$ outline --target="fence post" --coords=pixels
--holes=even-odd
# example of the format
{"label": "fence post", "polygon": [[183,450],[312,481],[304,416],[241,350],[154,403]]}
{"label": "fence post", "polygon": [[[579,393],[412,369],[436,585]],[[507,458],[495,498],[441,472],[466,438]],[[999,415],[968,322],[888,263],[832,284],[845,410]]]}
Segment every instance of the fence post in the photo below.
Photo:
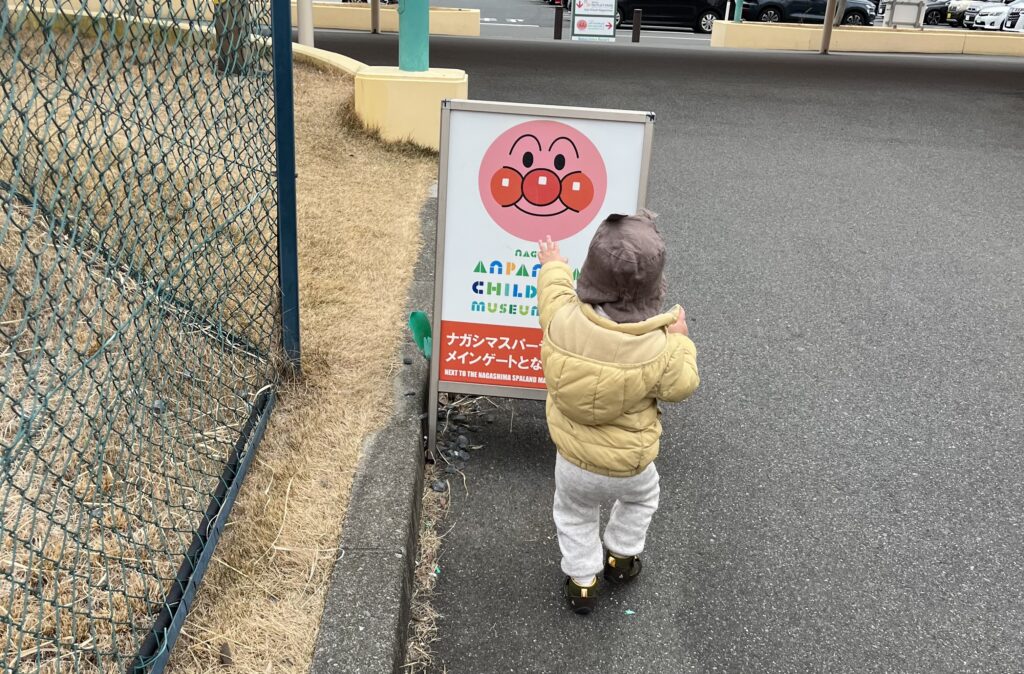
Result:
{"label": "fence post", "polygon": [[743,0],[735,0],[735,3],[733,19],[734,22],[738,23],[742,22],[743,8]]}
{"label": "fence post", "polygon": [[380,34],[380,0],[370,0],[371,18],[371,34]]}
{"label": "fence post", "polygon": [[555,11],[554,30],[554,40],[562,40],[564,13],[563,5],[559,3],[556,7]]}
{"label": "fence post", "polygon": [[281,295],[282,345],[286,359],[297,374],[300,368],[300,351],[296,209],[296,181],[291,33],[290,0],[272,0],[271,11],[275,108],[275,129],[277,158],[278,212],[278,246],[279,282]]}
{"label": "fence post", "polygon": [[642,9],[634,9],[633,15],[632,36],[632,43],[639,43],[642,23]]}

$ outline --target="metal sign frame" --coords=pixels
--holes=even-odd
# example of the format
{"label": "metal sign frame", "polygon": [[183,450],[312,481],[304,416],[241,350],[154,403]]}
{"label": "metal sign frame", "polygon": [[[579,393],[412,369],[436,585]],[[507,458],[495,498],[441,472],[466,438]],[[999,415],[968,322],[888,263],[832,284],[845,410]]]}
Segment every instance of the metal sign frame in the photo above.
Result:
{"label": "metal sign frame", "polygon": [[438,185],[437,222],[435,246],[434,293],[432,323],[432,351],[430,361],[429,388],[427,404],[428,432],[428,451],[433,455],[436,441],[437,421],[437,405],[440,392],[520,399],[545,400],[547,396],[546,389],[439,381],[442,313],[444,276],[450,121],[452,111],[487,112],[534,117],[641,123],[645,125],[641,155],[637,210],[645,208],[648,186],[655,114],[650,112],[461,100],[444,100],[442,104]]}

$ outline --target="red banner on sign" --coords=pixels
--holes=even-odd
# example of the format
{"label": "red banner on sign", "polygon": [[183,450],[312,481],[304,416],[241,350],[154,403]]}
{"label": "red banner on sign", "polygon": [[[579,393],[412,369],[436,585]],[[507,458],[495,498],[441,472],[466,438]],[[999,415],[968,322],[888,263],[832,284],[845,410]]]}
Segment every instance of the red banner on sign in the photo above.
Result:
{"label": "red banner on sign", "polygon": [[439,377],[440,381],[459,382],[488,385],[542,389],[546,388],[540,356],[542,333],[541,328],[522,328],[442,320],[439,341],[440,348]]}

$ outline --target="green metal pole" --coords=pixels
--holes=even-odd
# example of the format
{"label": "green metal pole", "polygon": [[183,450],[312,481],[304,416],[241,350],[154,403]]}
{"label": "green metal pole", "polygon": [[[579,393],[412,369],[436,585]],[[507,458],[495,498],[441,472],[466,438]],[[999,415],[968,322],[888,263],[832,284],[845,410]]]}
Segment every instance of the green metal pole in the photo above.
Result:
{"label": "green metal pole", "polygon": [[733,21],[737,23],[742,21],[743,0],[734,0],[735,2]]}
{"label": "green metal pole", "polygon": [[429,0],[399,0],[399,69],[408,72],[421,72],[429,70]]}

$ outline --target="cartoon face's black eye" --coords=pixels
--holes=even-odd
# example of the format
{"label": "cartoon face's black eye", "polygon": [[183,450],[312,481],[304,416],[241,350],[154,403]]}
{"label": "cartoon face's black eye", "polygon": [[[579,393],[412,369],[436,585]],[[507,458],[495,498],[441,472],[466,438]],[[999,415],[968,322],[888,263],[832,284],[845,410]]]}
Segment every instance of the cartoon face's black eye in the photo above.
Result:
{"label": "cartoon face's black eye", "polygon": [[557,154],[554,160],[554,165],[556,170],[560,170],[564,169],[566,162],[565,157],[561,154]]}
{"label": "cartoon face's black eye", "polygon": [[526,152],[523,156],[523,164],[526,168],[530,168],[534,162],[534,155],[530,152]]}

